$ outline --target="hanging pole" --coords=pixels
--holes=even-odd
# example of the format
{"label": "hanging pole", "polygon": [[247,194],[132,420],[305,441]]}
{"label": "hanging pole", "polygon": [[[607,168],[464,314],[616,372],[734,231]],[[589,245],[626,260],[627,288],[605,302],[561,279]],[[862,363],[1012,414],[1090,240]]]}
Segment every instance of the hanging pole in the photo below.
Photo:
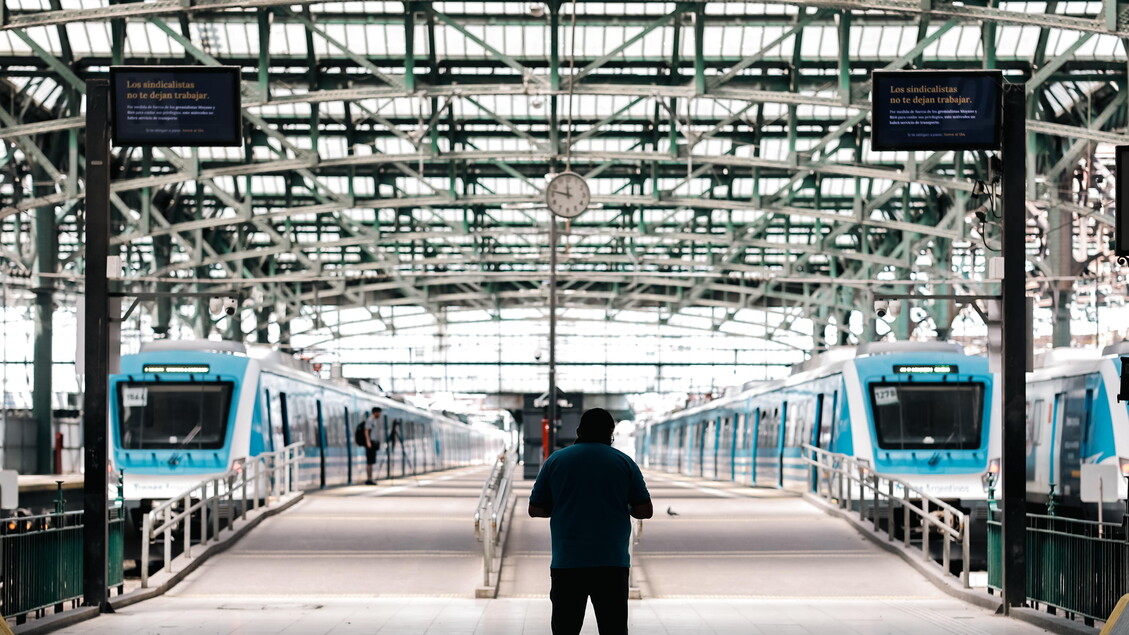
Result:
{"label": "hanging pole", "polygon": [[549,234],[550,262],[549,281],[549,349],[548,353],[549,375],[548,410],[549,428],[548,439],[549,447],[544,450],[546,457],[551,454],[556,443],[557,429],[556,431],[557,409],[556,386],[556,333],[557,277],[556,273],[557,265],[557,222],[555,214],[549,212],[550,229]]}

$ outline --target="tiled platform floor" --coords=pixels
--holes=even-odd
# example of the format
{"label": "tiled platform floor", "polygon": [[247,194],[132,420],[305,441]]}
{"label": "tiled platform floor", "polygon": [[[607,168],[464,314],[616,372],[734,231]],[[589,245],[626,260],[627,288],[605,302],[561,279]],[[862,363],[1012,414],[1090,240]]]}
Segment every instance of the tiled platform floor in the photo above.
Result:
{"label": "tiled platform floor", "polygon": [[[533,635],[549,633],[551,605],[548,600],[548,521],[524,517],[521,499],[511,532],[498,600],[473,599],[475,587],[481,583],[481,557],[470,519],[486,470],[473,468],[370,487],[341,488],[311,494],[301,504],[263,523],[229,550],[207,562],[167,594],[56,632],[66,634],[144,635],[231,634]],[[649,522],[635,554],[637,582],[645,599],[631,602],[631,631],[643,635],[819,633],[823,634],[969,634],[1040,633],[1044,630],[947,596],[901,560],[877,548],[846,523],[818,511],[793,494],[648,473],[658,517]],[[598,633],[590,609],[583,633]]]}
{"label": "tiled platform floor", "polygon": [[[194,595],[154,599],[58,632],[67,635],[281,634],[480,635],[532,635],[549,633],[550,604],[547,600],[525,599],[474,600],[465,598],[273,596],[267,597],[240,596],[231,598]],[[631,602],[630,631],[641,635],[740,634],[905,634],[922,635],[1042,633],[1042,629],[994,614],[953,599],[773,599],[645,600]],[[582,634],[598,633],[590,609]]]}

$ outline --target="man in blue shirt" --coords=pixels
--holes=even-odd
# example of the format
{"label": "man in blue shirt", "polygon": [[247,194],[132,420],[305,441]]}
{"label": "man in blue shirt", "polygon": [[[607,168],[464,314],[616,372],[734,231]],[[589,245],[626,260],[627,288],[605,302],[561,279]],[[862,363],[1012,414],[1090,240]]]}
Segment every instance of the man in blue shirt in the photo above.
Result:
{"label": "man in blue shirt", "polygon": [[551,579],[552,629],[553,635],[575,635],[581,631],[587,601],[590,596],[601,635],[627,635],[627,624],[630,518],[645,519],[653,517],[653,506],[638,465],[625,454],[611,447],[615,421],[608,411],[596,408],[584,412],[577,430],[577,444],[553,453],[542,466],[530,496],[528,511],[530,517],[550,517],[552,544]]}

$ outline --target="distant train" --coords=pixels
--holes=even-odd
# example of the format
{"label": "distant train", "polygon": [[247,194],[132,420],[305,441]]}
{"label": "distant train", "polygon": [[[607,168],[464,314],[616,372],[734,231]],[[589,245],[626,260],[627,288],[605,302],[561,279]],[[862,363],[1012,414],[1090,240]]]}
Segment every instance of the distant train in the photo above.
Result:
{"label": "distant train", "polygon": [[211,340],[179,341],[164,340],[145,344],[138,354],[121,357],[121,372],[110,377],[109,390],[111,451],[114,467],[124,472],[124,496],[128,509],[149,509],[148,503],[176,497],[198,482],[237,467],[248,458],[304,441],[304,454],[297,487],[308,489],[363,481],[365,453],[354,441],[354,428],[374,406],[382,407],[385,444],[377,474],[403,475],[492,461],[504,447],[506,435],[492,426],[470,424],[365,391],[342,380],[326,380],[316,376],[305,362],[266,347]]}
{"label": "distant train", "polygon": [[[1120,356],[1129,354],[1129,341],[1107,347],[1100,353],[1075,349],[1054,349],[1043,358],[1043,366],[1028,375],[1026,468],[1028,500],[1038,504],[1048,504],[1052,483],[1055,487],[1055,507],[1068,513],[1078,512],[1090,517],[1095,516],[1097,496],[1091,496],[1088,502],[1082,500],[1082,469],[1087,464],[1107,465],[1117,473],[1116,491],[1103,492],[1109,497],[1116,496],[1120,501],[1106,507],[1119,514],[1123,511],[1127,490],[1125,477],[1129,475],[1129,405],[1117,401],[1122,366]],[[1118,516],[1106,516],[1111,520],[1120,521]]]}
{"label": "distant train", "polygon": [[894,476],[931,495],[984,513],[989,472],[1000,468],[998,391],[986,357],[966,355],[957,343],[881,342],[833,349],[793,368],[793,374],[784,380],[742,386],[726,396],[670,414],[649,423],[636,435],[638,455],[649,468],[739,483],[801,491],[810,486],[810,469],[802,462],[801,447],[806,444],[855,457],[879,473]]}

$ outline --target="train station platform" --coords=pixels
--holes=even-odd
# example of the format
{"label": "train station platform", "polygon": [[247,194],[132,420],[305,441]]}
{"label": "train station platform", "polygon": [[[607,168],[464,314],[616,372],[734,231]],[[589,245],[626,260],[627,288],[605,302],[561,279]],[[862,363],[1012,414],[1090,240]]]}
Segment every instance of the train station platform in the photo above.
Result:
{"label": "train station platform", "polygon": [[[481,548],[473,535],[472,514],[488,469],[468,468],[368,486],[343,487],[309,494],[292,508],[269,518],[226,551],[211,558],[166,594],[56,631],[65,634],[274,633],[360,633],[464,635],[549,633],[549,523],[523,514],[530,482],[517,483],[517,500],[496,599],[474,599],[482,578]],[[906,563],[875,545],[844,520],[828,515],[794,494],[647,472],[656,511],[635,549],[635,582],[643,598],[630,603],[631,632],[645,634],[680,633],[1039,633],[1045,630],[951,597]],[[583,633],[598,632],[590,607]]]}

